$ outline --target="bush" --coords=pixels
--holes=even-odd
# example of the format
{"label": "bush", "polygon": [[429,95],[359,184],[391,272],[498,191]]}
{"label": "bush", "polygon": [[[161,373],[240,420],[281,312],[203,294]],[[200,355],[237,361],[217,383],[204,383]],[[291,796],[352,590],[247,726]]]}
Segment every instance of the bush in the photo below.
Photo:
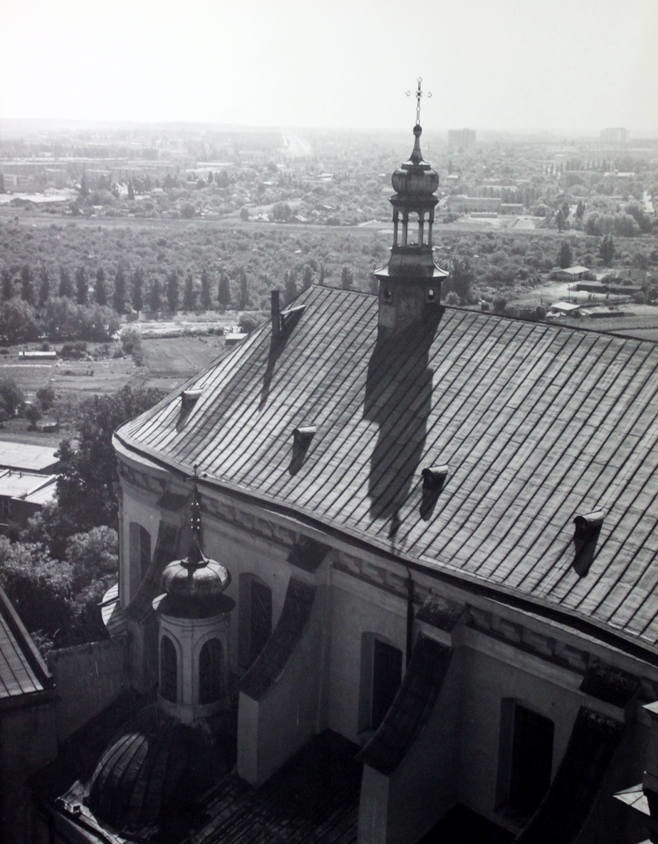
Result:
{"label": "bush", "polygon": [[42,416],[41,410],[35,405],[30,404],[26,409],[24,414],[29,423],[31,428],[35,428],[37,423]]}
{"label": "bush", "polygon": [[249,334],[258,327],[259,322],[254,317],[247,315],[241,315],[239,322],[239,327],[241,332]]}
{"label": "bush", "polygon": [[61,347],[60,356],[66,360],[79,360],[85,358],[87,355],[87,343],[82,341],[79,341],[71,343],[66,343]]}
{"label": "bush", "polygon": [[24,398],[23,392],[14,379],[10,378],[2,378],[0,381],[0,400],[9,418],[15,416],[21,408],[23,404]]}
{"label": "bush", "polygon": [[46,386],[36,390],[36,397],[42,410],[46,411],[53,405],[56,397],[54,389],[50,386]]}

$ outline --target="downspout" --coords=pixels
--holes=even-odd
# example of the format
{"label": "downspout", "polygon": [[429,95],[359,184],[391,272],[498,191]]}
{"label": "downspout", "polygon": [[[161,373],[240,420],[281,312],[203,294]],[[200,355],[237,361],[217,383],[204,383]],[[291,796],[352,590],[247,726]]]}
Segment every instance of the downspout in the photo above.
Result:
{"label": "downspout", "polygon": [[407,670],[411,658],[413,634],[414,617],[414,583],[411,571],[407,567],[407,606],[406,629],[406,662]]}

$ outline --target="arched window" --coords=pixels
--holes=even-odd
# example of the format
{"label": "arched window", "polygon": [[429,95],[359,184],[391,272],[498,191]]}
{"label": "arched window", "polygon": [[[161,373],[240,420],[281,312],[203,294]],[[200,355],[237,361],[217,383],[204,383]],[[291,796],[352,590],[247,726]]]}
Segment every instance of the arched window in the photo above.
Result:
{"label": "arched window", "polygon": [[212,703],[220,699],[222,692],[223,666],[223,651],[221,642],[215,638],[204,643],[199,658],[199,704],[206,704]]}
{"label": "arched window", "polygon": [[175,648],[172,642],[167,636],[162,636],[160,646],[160,693],[163,699],[176,703],[177,697],[177,656]]}
{"label": "arched window", "polygon": [[247,668],[253,663],[272,633],[272,593],[270,588],[258,578],[250,574],[242,574],[240,578],[240,639],[240,662],[243,667]]}
{"label": "arched window", "polygon": [[135,522],[131,522],[129,526],[130,561],[131,567],[136,567],[139,573],[139,578],[141,582],[151,561],[151,541],[149,532],[141,525]]}

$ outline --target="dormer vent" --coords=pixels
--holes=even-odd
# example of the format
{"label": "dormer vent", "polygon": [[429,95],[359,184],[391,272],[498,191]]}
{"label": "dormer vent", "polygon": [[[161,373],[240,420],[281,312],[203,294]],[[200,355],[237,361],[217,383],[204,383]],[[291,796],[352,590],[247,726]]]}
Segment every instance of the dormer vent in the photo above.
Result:
{"label": "dormer vent", "polygon": [[281,331],[284,332],[295,324],[305,311],[306,305],[298,305],[293,307],[288,308],[280,314],[280,319]]}
{"label": "dormer vent", "polygon": [[422,470],[423,485],[423,489],[432,492],[440,492],[444,487],[449,475],[449,468],[447,464],[438,464]]}
{"label": "dormer vent", "polygon": [[201,396],[203,391],[199,389],[187,389],[182,391],[181,398],[182,409],[186,411],[190,410]]}
{"label": "dormer vent", "polygon": [[575,555],[573,563],[573,568],[580,577],[587,575],[591,566],[604,519],[605,511],[601,509],[584,514],[577,515],[574,519],[574,537]]}
{"label": "dormer vent", "polygon": [[310,443],[317,430],[316,426],[296,427],[293,432],[293,439],[295,447],[301,447],[306,448]]}

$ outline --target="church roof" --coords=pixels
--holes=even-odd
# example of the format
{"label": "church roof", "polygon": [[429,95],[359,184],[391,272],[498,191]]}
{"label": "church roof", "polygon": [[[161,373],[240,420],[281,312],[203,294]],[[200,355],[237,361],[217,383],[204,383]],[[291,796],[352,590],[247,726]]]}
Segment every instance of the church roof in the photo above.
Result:
{"label": "church roof", "polygon": [[[202,391],[190,409],[177,393],[118,430],[116,439],[126,447],[190,474],[197,463],[200,478],[238,496],[247,496],[331,532],[337,532],[436,572],[438,576],[515,604],[635,645],[654,646],[658,639],[656,611],[657,491],[656,465],[658,346],[650,342],[445,307],[437,327],[415,328],[377,342],[377,297],[357,292],[314,286],[295,301],[295,314],[278,340],[265,325],[234,351],[188,384],[189,390]],[[574,518],[604,511],[588,574],[581,576],[574,570]],[[435,466],[442,468],[445,477],[434,491],[423,489],[421,470]]]}

